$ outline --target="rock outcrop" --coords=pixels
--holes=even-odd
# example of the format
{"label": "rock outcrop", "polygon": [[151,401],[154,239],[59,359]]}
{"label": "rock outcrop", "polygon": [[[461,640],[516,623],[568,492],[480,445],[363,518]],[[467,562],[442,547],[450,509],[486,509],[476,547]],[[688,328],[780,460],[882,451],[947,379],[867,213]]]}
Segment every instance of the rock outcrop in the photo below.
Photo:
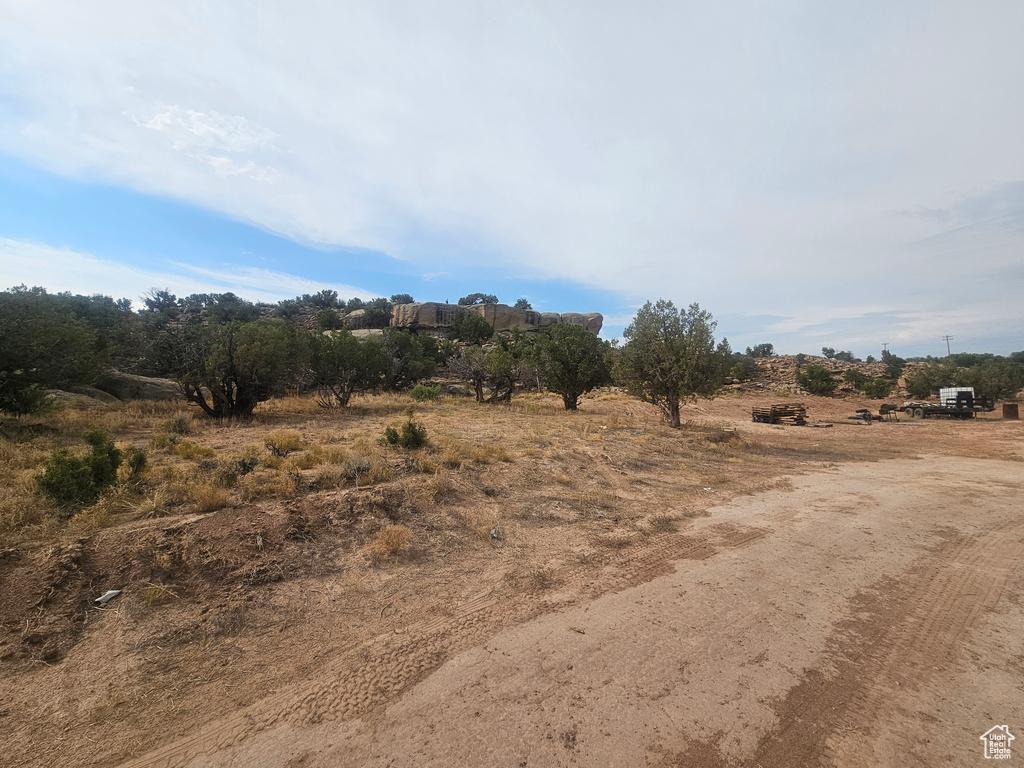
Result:
{"label": "rock outcrop", "polygon": [[401,304],[393,307],[391,326],[410,330],[441,331],[455,325],[459,317],[465,313],[474,313],[481,316],[494,327],[496,332],[509,332],[513,330],[532,331],[562,322],[581,326],[595,334],[600,333],[604,317],[599,313],[540,313],[533,310],[521,309],[502,304],[480,304],[467,306],[430,302],[423,303]]}
{"label": "rock outcrop", "polygon": [[149,400],[173,400],[181,398],[181,391],[177,383],[167,379],[147,377],[113,371],[107,371],[101,375],[95,383],[96,388],[111,395],[123,401],[132,399]]}

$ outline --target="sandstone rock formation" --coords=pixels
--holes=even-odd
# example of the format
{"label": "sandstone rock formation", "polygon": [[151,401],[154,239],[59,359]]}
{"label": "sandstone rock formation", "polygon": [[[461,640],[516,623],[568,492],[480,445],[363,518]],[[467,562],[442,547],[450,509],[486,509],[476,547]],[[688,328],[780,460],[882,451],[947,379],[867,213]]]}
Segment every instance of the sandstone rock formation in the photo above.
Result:
{"label": "sandstone rock formation", "polygon": [[102,374],[95,383],[96,388],[121,400],[139,399],[144,400],[174,400],[181,397],[181,392],[177,383],[168,379],[145,377],[111,370]]}
{"label": "sandstone rock formation", "polygon": [[391,326],[412,330],[440,331],[452,327],[463,313],[478,313],[499,332],[508,332],[514,330],[533,331],[561,322],[579,325],[596,334],[600,332],[604,317],[599,313],[568,313],[562,314],[521,309],[502,304],[480,304],[468,306],[431,302],[394,305]]}

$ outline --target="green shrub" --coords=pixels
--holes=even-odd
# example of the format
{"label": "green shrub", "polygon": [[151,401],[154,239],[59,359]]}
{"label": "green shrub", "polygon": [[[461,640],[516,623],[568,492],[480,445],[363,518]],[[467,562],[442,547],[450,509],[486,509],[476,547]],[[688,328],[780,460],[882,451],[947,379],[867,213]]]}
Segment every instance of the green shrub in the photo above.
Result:
{"label": "green shrub", "polygon": [[[81,457],[73,457],[65,450],[59,451],[48,459],[41,474],[35,478],[39,491],[55,500],[62,509],[62,517],[69,517],[79,508],[95,502],[103,490],[115,483],[118,468],[122,461],[122,453],[102,430],[91,430],[85,434],[85,440],[91,447],[91,453]],[[133,467],[138,463],[135,452],[132,457]],[[145,462],[145,455],[142,451],[142,467]]]}
{"label": "green shrub", "polygon": [[128,465],[130,472],[130,479],[138,477],[145,469],[148,463],[147,455],[144,449],[133,449],[128,459]]}
{"label": "green shrub", "polygon": [[868,376],[859,370],[850,368],[844,372],[844,380],[851,384],[857,389],[863,389],[864,387],[870,380]]}
{"label": "green shrub", "polygon": [[729,370],[730,375],[738,381],[743,382],[754,378],[759,374],[759,369],[753,357],[753,356],[737,353],[733,353],[731,357],[731,366]]}
{"label": "green shrub", "polygon": [[420,402],[427,401],[435,401],[439,399],[441,392],[440,385],[434,386],[428,386],[418,382],[409,392],[410,396],[415,400]]}
{"label": "green shrub", "polygon": [[14,385],[4,386],[4,382],[0,381],[0,410],[17,415],[40,414],[50,409],[54,404],[54,400],[47,392],[45,387],[35,384],[19,387]]}
{"label": "green shrub", "polygon": [[472,345],[479,345],[489,340],[494,334],[494,329],[482,315],[467,312],[462,314],[453,327],[452,331],[455,338]]}
{"label": "green shrub", "polygon": [[865,383],[861,388],[866,396],[871,399],[881,400],[887,398],[892,392],[895,386],[893,382],[883,378],[876,378]]}
{"label": "green shrub", "polygon": [[828,370],[821,366],[810,364],[796,374],[796,379],[798,384],[812,394],[821,395],[831,394],[836,388],[838,384],[835,378]]}
{"label": "green shrub", "polygon": [[427,441],[427,430],[424,426],[413,421],[413,412],[411,408],[407,410],[407,421],[399,428],[389,427],[384,430],[384,439],[388,444],[397,445],[406,449],[421,448]]}

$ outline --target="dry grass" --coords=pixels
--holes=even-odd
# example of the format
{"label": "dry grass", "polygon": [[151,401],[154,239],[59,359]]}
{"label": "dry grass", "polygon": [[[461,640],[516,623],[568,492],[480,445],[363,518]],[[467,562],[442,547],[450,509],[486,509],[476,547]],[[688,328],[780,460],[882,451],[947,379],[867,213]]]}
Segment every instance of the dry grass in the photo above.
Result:
{"label": "dry grass", "polygon": [[306,447],[307,443],[299,432],[292,430],[276,430],[267,434],[264,438],[264,444],[266,448],[273,456],[283,458],[295,451],[301,450]]}
{"label": "dry grass", "polygon": [[408,527],[400,525],[387,525],[378,531],[366,547],[366,551],[372,561],[377,562],[392,560],[410,551],[414,539],[412,531]]}
{"label": "dry grass", "polygon": [[215,450],[207,446],[202,446],[195,443],[190,440],[185,439],[172,442],[174,452],[183,459],[196,461],[200,460],[213,458],[216,454]]}
{"label": "dry grass", "polygon": [[227,506],[231,503],[230,495],[223,489],[212,483],[201,483],[191,487],[189,494],[190,499],[196,512],[201,513],[212,512]]}
{"label": "dry grass", "polygon": [[651,518],[649,522],[649,530],[653,533],[667,533],[676,531],[678,527],[677,521],[669,516],[662,515]]}
{"label": "dry grass", "polygon": [[151,607],[157,604],[179,597],[167,584],[148,582],[143,585],[141,597],[147,607]]}

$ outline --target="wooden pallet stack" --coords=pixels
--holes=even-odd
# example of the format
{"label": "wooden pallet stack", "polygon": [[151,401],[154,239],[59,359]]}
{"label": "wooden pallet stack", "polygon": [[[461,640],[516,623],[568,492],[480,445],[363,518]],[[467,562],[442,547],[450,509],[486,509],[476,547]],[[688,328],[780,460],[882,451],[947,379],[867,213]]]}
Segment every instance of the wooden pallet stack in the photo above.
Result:
{"label": "wooden pallet stack", "polygon": [[784,422],[796,425],[806,425],[806,410],[803,403],[780,403],[767,406],[760,406],[752,408],[753,416],[753,421],[773,424]]}

